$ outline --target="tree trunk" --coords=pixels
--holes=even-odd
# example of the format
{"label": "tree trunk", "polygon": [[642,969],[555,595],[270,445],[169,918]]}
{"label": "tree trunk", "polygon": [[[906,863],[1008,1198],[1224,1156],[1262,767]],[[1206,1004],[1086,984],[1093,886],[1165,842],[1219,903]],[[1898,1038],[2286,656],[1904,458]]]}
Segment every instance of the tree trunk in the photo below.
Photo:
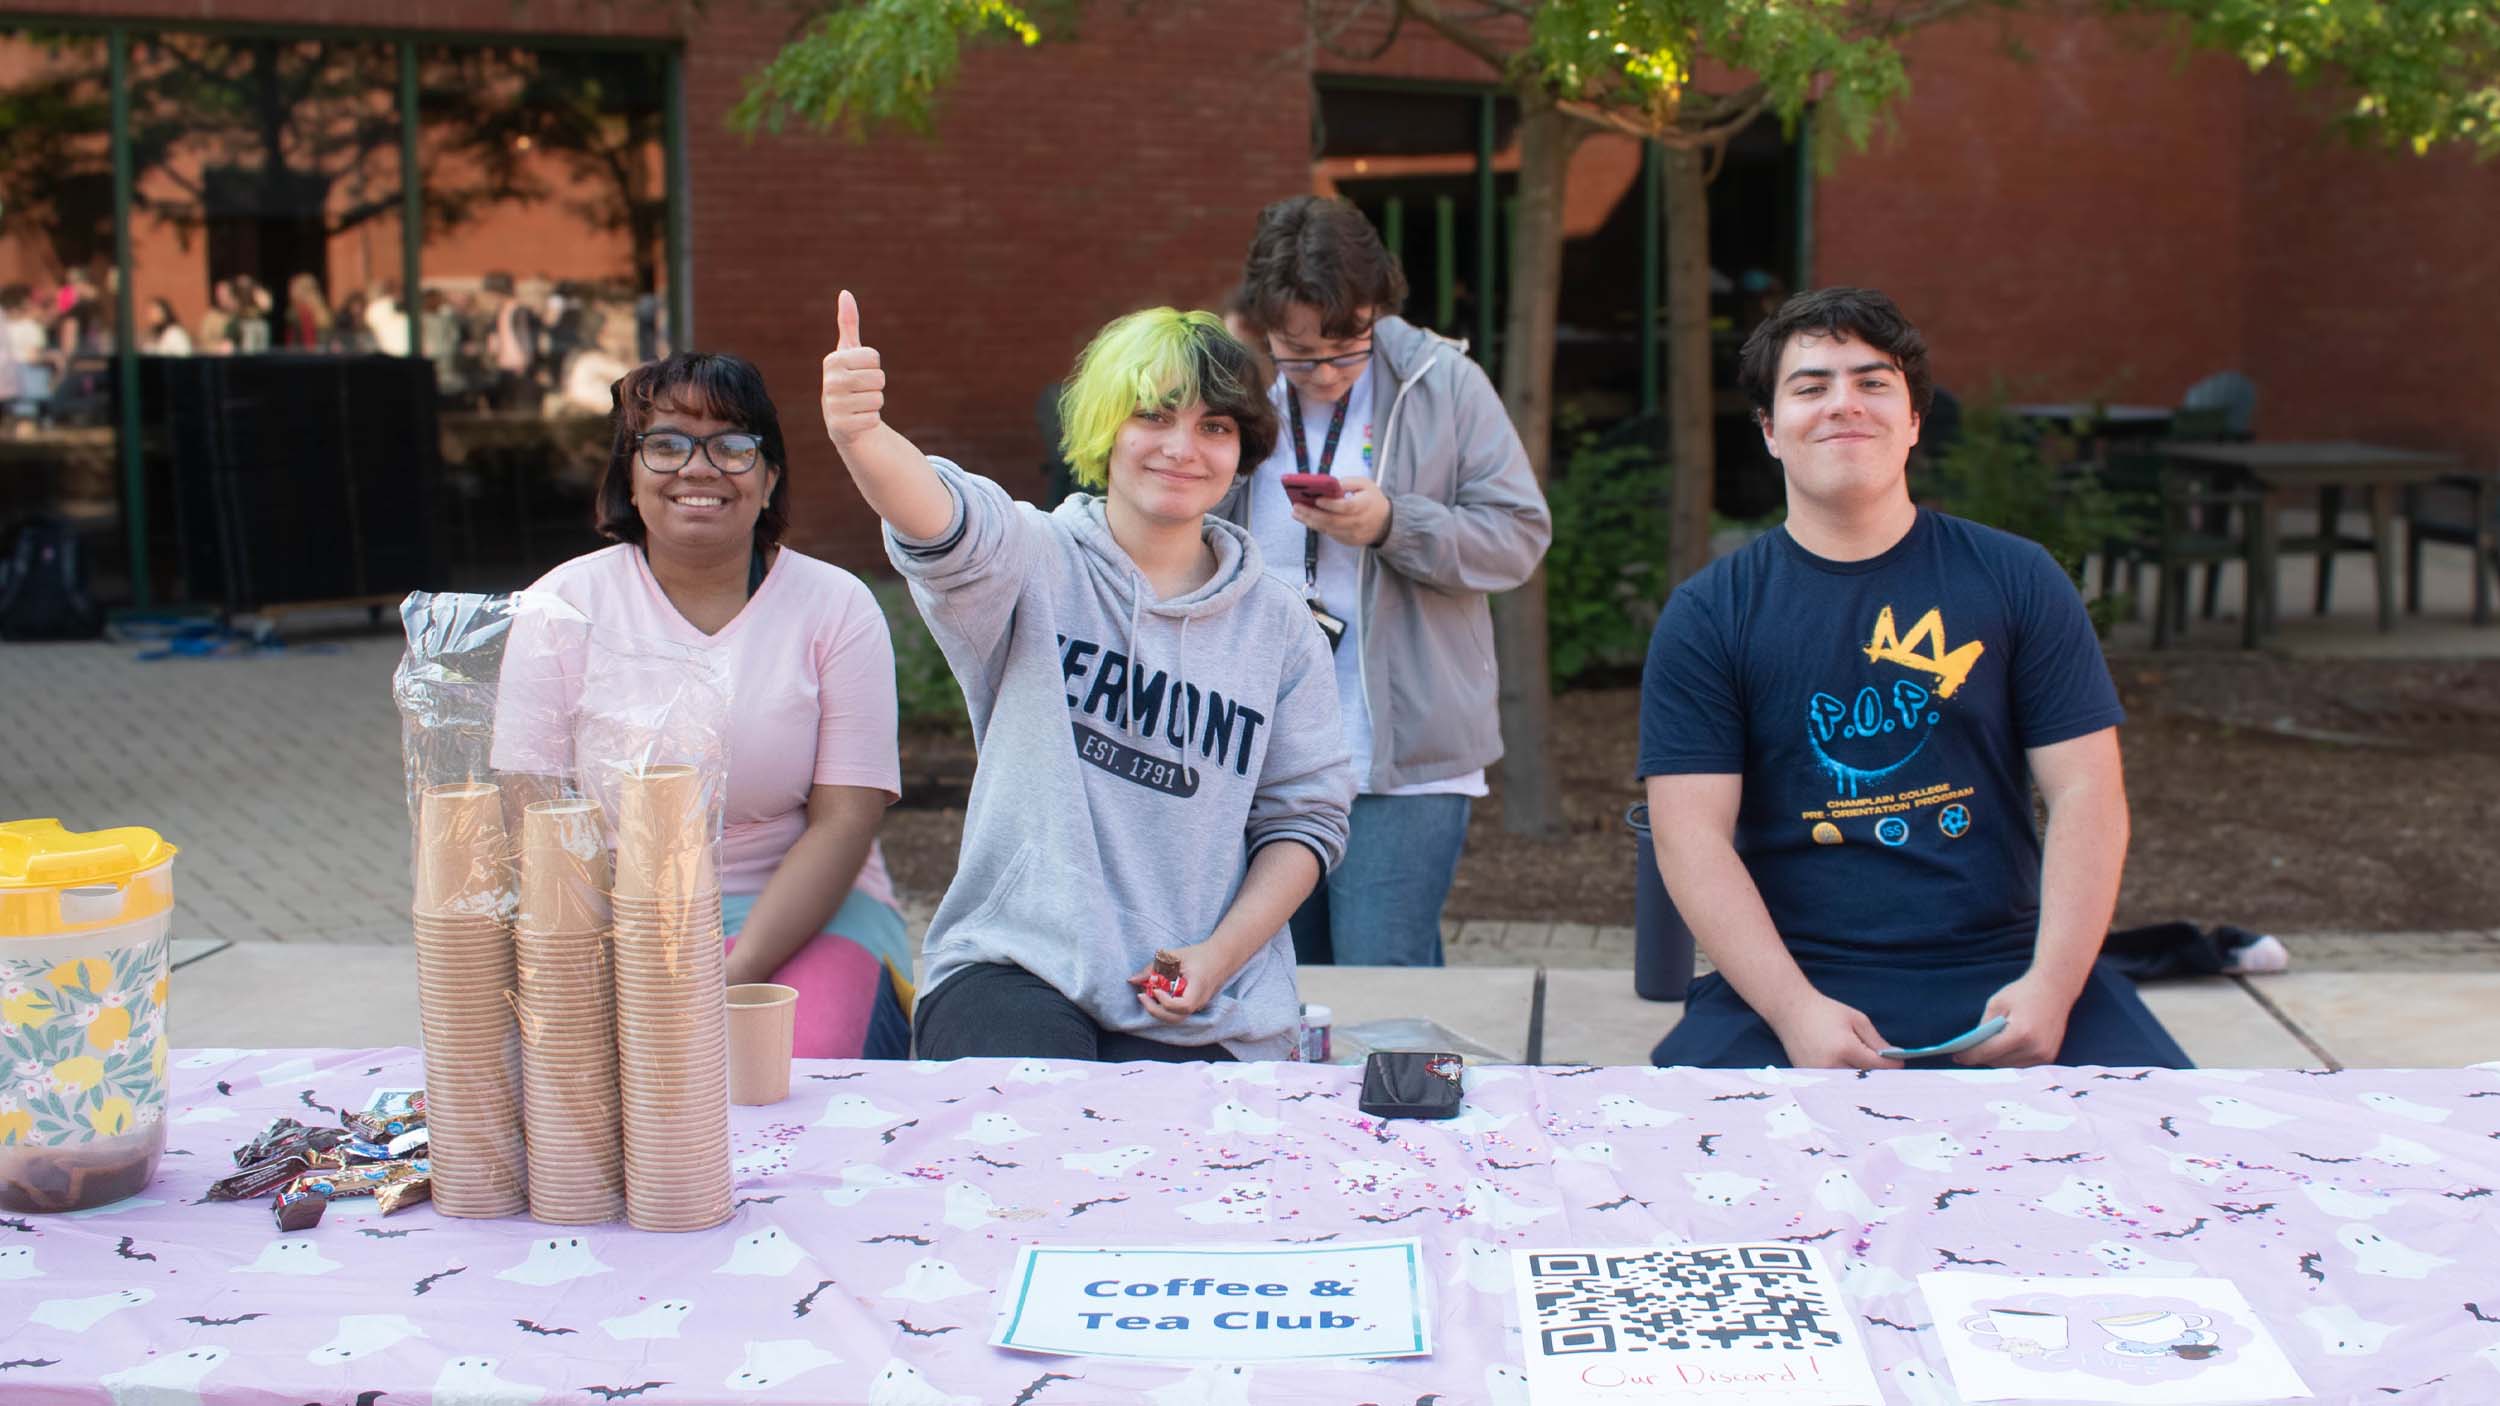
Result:
{"label": "tree trunk", "polygon": [[1670,146],[1665,150],[1661,188],[1666,236],[1667,370],[1668,446],[1673,467],[1667,564],[1670,585],[1680,583],[1709,564],[1714,492],[1715,460],[1706,165],[1707,152]]}
{"label": "tree trunk", "polygon": [[[1540,91],[1521,96],[1521,154],[1502,365],[1503,401],[1540,484],[1548,478],[1564,194],[1570,154],[1584,130]],[[1495,627],[1504,749],[1504,828],[1512,834],[1551,836],[1559,827],[1559,800],[1549,732],[1550,693],[1545,578],[1541,567],[1525,584],[1495,600]]]}

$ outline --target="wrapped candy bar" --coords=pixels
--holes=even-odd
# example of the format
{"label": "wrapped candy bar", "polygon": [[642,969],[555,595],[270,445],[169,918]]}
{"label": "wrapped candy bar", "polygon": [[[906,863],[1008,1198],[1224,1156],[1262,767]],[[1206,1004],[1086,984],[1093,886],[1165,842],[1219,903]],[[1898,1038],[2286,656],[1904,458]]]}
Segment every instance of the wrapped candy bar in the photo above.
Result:
{"label": "wrapped candy bar", "polygon": [[379,1090],[369,1099],[365,1108],[345,1115],[343,1120],[349,1130],[363,1140],[385,1144],[426,1124],[426,1104],[423,1090]]}
{"label": "wrapped candy bar", "polygon": [[421,1158],[405,1163],[412,1171],[375,1187],[374,1194],[379,1211],[386,1216],[403,1207],[431,1197],[431,1181],[430,1164]]}
{"label": "wrapped candy bar", "polygon": [[252,1165],[212,1184],[204,1199],[212,1201],[244,1200],[266,1195],[287,1186],[311,1168],[311,1156],[303,1153],[287,1153]]}
{"label": "wrapped candy bar", "polygon": [[350,1137],[346,1129],[310,1127],[290,1118],[281,1117],[273,1122],[257,1136],[234,1150],[233,1156],[238,1167],[247,1167],[270,1161],[282,1155],[293,1153],[309,1156],[336,1146]]}
{"label": "wrapped candy bar", "polygon": [[330,1201],[330,1197],[318,1190],[293,1187],[279,1191],[273,1198],[272,1210],[277,1229],[282,1233],[310,1229],[319,1223]]}
{"label": "wrapped candy bar", "polygon": [[330,1200],[350,1197],[373,1196],[384,1214],[430,1195],[431,1164],[422,1159],[408,1159],[315,1169],[299,1175],[288,1184],[287,1190],[316,1192]]}

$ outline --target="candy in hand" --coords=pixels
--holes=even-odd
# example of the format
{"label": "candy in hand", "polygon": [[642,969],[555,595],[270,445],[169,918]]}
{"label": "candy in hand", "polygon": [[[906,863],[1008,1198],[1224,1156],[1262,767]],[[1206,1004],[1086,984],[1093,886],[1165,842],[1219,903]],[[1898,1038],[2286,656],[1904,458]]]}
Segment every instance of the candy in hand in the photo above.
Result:
{"label": "candy in hand", "polygon": [[1146,989],[1177,999],[1185,996],[1187,981],[1180,959],[1168,949],[1158,949],[1154,956],[1151,972],[1143,983]]}

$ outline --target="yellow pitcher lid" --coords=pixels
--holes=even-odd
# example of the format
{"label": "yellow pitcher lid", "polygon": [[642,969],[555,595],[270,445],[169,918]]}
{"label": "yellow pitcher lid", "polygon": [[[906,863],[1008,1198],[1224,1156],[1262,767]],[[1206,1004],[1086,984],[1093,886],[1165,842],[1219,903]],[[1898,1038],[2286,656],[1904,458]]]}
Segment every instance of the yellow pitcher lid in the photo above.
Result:
{"label": "yellow pitcher lid", "polygon": [[125,889],[135,877],[163,867],[178,850],[150,828],[128,827],[82,832],[68,830],[57,819],[44,818],[0,823],[0,937],[25,937],[132,920],[170,907],[171,895],[163,885],[150,885],[147,891],[110,906],[114,916],[90,920],[68,917],[58,899],[63,890],[104,887]]}
{"label": "yellow pitcher lid", "polygon": [[0,823],[0,889],[119,884],[174,857],[177,849],[150,828],[133,826],[86,832],[69,831],[56,819],[35,819]]}

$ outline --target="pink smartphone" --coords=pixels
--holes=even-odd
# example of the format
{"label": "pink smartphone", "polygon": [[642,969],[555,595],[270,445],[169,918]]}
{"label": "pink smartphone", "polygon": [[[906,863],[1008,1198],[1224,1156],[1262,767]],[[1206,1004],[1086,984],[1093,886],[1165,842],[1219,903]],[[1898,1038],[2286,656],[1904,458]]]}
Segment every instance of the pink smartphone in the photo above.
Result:
{"label": "pink smartphone", "polygon": [[1345,492],[1344,483],[1333,475],[1319,474],[1289,473],[1281,475],[1280,482],[1290,497],[1306,502],[1322,498],[1339,498]]}

